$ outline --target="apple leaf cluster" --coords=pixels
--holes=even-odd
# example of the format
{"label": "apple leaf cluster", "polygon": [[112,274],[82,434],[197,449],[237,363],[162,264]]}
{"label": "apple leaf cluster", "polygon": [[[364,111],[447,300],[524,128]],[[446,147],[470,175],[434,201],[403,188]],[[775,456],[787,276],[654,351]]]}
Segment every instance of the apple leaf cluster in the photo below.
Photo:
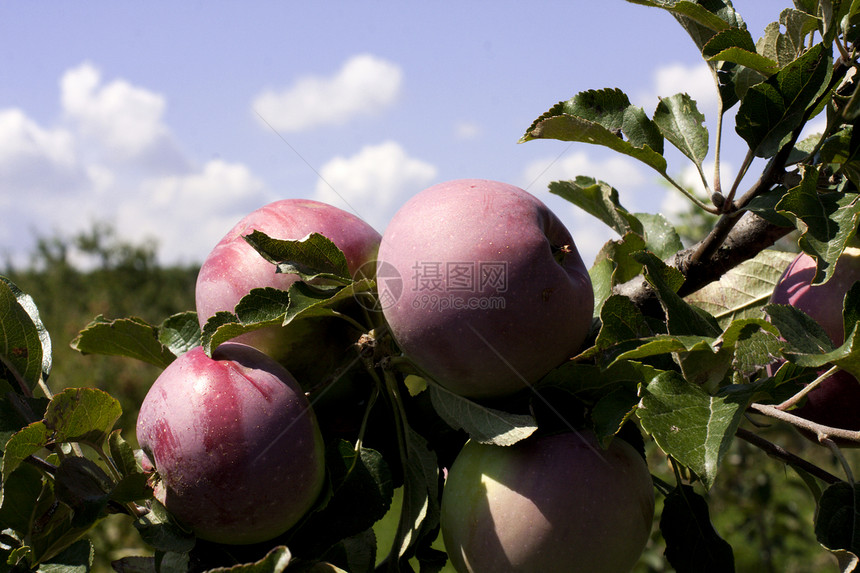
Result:
{"label": "apple leaf cluster", "polygon": [[[803,419],[794,408],[836,368],[860,379],[860,286],[852,286],[837,303],[843,309],[844,341],[833,341],[812,315],[769,299],[795,255],[772,248],[777,240],[796,231],[798,249],[815,259],[814,285],[826,283],[856,243],[860,201],[860,141],[852,132],[860,116],[857,78],[860,2],[797,0],[756,40],[729,0],[630,0],[669,13],[685,30],[712,71],[719,102],[714,151],[706,119],[688,93],[663,96],[651,116],[616,88],[587,90],[552,106],[527,128],[520,142],[543,139],[599,145],[650,166],[697,209],[718,217],[714,226],[698,243],[685,248],[672,224],[660,214],[630,212],[622,205],[623,191],[587,175],[551,183],[548,189],[608,225],[619,236],[605,245],[588,271],[594,306],[585,342],[552,370],[517,392],[475,397],[450,389],[400,349],[385,317],[384,268],[355,270],[335,239],[316,232],[295,240],[256,230],[242,237],[273,273],[294,277],[288,288],[253,287],[233,308],[202,317],[190,310],[153,325],[138,318],[95,318],[70,344],[81,353],[123,356],[165,368],[199,345],[209,356],[229,340],[279,329],[295,334],[304,356],[331,356],[331,331],[347,332],[335,373],[317,381],[305,376],[315,366],[302,363],[297,377],[316,412],[326,445],[324,489],[300,523],[265,543],[229,547],[199,539],[152,495],[152,469],[114,427],[121,413],[117,400],[91,387],[50,391],[51,342],[33,300],[6,279],[0,281],[0,422],[2,454],[0,504],[0,571],[88,570],[94,549],[85,536],[95,523],[114,514],[129,515],[153,555],[122,558],[113,565],[120,571],[203,571],[228,566],[237,571],[413,571],[441,571],[448,558],[438,546],[447,473],[467,442],[486,448],[513,448],[562,431],[587,429],[601,449],[622,438],[647,453],[661,511],[658,526],[667,562],[678,571],[734,571],[733,550],[712,524],[707,497],[735,440],[745,440],[786,464],[804,480],[817,504],[814,534],[844,572],[859,571],[857,484],[842,448],[860,443],[860,431]],[[845,479],[768,441],[755,431],[763,423],[787,423],[811,435],[841,463]],[[722,182],[719,161],[725,114],[736,106],[735,131],[749,149],[736,179]],[[671,145],[695,166],[709,199],[693,195],[675,180],[665,152]],[[393,539],[382,547],[372,527],[391,511],[397,490],[401,496]],[[813,118],[825,118],[823,132],[800,138]],[[755,180],[748,172],[757,158],[765,162]],[[654,464],[669,468],[671,478],[659,477]],[[712,155],[716,166],[711,177],[704,169]]]}

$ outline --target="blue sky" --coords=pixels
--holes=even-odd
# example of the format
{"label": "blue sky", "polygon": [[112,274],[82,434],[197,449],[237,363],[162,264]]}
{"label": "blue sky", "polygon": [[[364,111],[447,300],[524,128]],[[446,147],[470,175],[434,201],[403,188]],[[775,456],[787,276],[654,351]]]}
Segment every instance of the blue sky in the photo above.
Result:
{"label": "blue sky", "polygon": [[[588,264],[612,232],[546,191],[548,181],[592,174],[618,188],[624,205],[632,211],[671,212],[686,201],[666,188],[649,168],[588,145],[548,141],[516,142],[533,120],[555,103],[583,90],[617,86],[651,115],[659,96],[690,92],[713,127],[715,91],[693,43],[668,13],[622,1],[397,3],[380,0],[369,2],[264,2],[0,3],[0,256],[21,262],[37,234],[70,234],[107,221],[130,241],[156,237],[163,262],[200,262],[223,234],[247,212],[279,198],[304,197],[323,200],[357,213],[381,231],[397,208],[421,189],[444,180],[471,177],[495,179],[522,186],[546,202],[569,227]],[[756,39],[790,0],[736,0],[735,4]],[[731,129],[725,150],[726,169],[735,170],[744,151]],[[687,181],[688,162],[669,151],[670,172]]]}

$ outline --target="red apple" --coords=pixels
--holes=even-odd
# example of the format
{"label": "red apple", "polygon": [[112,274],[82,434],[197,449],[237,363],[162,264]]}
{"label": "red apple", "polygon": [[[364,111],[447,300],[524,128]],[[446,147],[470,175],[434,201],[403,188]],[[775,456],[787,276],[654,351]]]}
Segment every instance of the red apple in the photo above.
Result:
{"label": "red apple", "polygon": [[228,342],[219,346],[210,359],[199,346],[179,357],[165,369],[152,386],[141,406],[137,423],[137,436],[140,446],[157,471],[154,487],[155,497],[177,518],[192,528],[199,538],[220,543],[247,544],[271,539],[293,526],[314,504],[322,488],[324,477],[324,446],[313,411],[297,383],[282,366],[261,352],[249,346]]}
{"label": "red apple", "polygon": [[[275,272],[275,266],[266,260],[242,238],[256,229],[280,240],[300,240],[312,233],[319,233],[331,240],[345,255],[350,272],[354,273],[365,264],[374,262],[381,237],[379,233],[358,217],[328,204],[304,199],[286,199],[271,203],[245,216],[224,236],[207,257],[198,274],[195,294],[198,317],[201,327],[218,311],[233,311],[237,303],[254,288],[272,287],[286,290],[299,279],[298,275]],[[328,376],[337,376],[345,355],[360,333],[323,321],[293,323],[288,329],[279,327],[265,328],[242,335],[233,340],[254,346],[279,361],[305,385],[315,385]],[[315,352],[307,352],[309,338],[325,339],[324,343],[313,344]]]}
{"label": "red apple", "polygon": [[537,198],[515,186],[493,181],[469,179],[445,182],[428,188],[410,199],[394,216],[383,235],[377,268],[395,269],[403,283],[382,306],[384,316],[402,352],[433,379],[456,393],[477,399],[509,395],[533,383],[577,352],[592,326],[593,294],[590,278],[569,232],[555,215]]}
{"label": "red apple", "polygon": [[[843,324],[843,301],[846,293],[860,277],[860,249],[847,248],[839,258],[832,276],[827,282],[817,285],[811,285],[816,272],[816,260],[804,253],[800,253],[787,268],[778,282],[771,297],[771,303],[791,305],[801,310],[818,322],[836,345],[842,345],[845,335]],[[840,371],[825,380],[807,395],[805,404],[791,412],[819,424],[850,430],[860,430],[860,382],[848,372]],[[856,442],[843,444],[857,446]]]}
{"label": "red apple", "polygon": [[566,573],[571,571],[600,573],[629,571],[637,562],[650,535],[655,505],[652,481],[643,457],[621,438],[614,438],[607,450],[602,450],[591,432],[571,432],[530,438],[507,447],[468,442],[451,466],[443,491],[441,514],[441,530],[450,561],[459,573],[516,572]]}

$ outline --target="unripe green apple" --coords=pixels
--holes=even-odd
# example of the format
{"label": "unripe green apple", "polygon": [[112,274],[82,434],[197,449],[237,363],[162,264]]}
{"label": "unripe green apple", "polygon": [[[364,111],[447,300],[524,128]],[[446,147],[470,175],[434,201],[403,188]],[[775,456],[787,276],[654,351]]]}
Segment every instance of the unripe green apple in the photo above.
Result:
{"label": "unripe green apple", "polygon": [[153,487],[155,496],[177,519],[191,527],[199,538],[220,543],[247,544],[268,540],[288,530],[313,506],[322,488],[324,477],[324,446],[313,411],[297,383],[282,366],[261,352],[247,345],[229,342],[218,346],[210,359],[199,346],[180,356],[165,369],[150,389],[141,406],[137,423],[137,438],[142,449],[157,472]]}
{"label": "unripe green apple", "polygon": [[[771,297],[771,303],[791,305],[801,310],[818,322],[836,345],[842,345],[845,335],[843,324],[843,301],[846,293],[860,277],[860,249],[848,247],[839,258],[832,276],[827,282],[817,285],[811,285],[816,272],[816,260],[804,253],[800,253],[787,268],[778,282]],[[807,394],[805,404],[791,412],[818,424],[850,430],[860,430],[860,382],[848,372],[840,371],[820,383],[818,387]],[[839,442],[856,447],[857,443]]]}
{"label": "unripe green apple", "polygon": [[433,379],[454,392],[474,399],[507,396],[532,384],[579,351],[592,325],[593,295],[590,277],[567,228],[540,200],[520,188],[496,181],[465,179],[436,184],[412,197],[394,216],[383,235],[378,264],[379,271],[394,269],[402,281],[402,289],[381,307],[386,320],[402,352]]}
{"label": "unripe green apple", "polygon": [[441,513],[441,530],[450,561],[459,573],[510,572],[571,573],[619,573],[629,571],[637,562],[650,535],[655,505],[652,481],[642,455],[618,437],[604,451],[591,432],[583,431],[532,437],[508,447],[485,445],[471,441],[466,444],[450,469],[444,486]]}

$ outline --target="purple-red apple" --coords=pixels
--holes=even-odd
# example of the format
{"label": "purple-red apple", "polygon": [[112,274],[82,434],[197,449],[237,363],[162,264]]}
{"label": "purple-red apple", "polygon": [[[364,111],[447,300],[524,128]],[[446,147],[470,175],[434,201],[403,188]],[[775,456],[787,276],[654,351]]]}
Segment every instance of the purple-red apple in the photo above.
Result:
{"label": "purple-red apple", "polygon": [[[791,305],[801,310],[819,323],[835,344],[840,345],[844,342],[843,311],[843,302],[846,293],[860,277],[860,249],[848,247],[838,259],[832,276],[827,282],[817,285],[811,285],[816,272],[816,260],[804,253],[800,253],[789,266],[778,281],[771,297],[771,303]],[[860,382],[848,372],[840,371],[820,383],[818,387],[807,394],[805,404],[791,412],[818,424],[850,430],[860,430]]]}
{"label": "purple-red apple", "polygon": [[413,197],[396,213],[384,233],[379,252],[378,268],[396,269],[402,283],[389,300],[382,299],[383,314],[401,351],[432,379],[456,393],[477,399],[509,395],[535,382],[578,351],[591,327],[594,301],[591,281],[571,235],[558,218],[537,198],[516,186],[489,180],[465,179],[436,184]]}
{"label": "purple-red apple", "polygon": [[153,485],[155,497],[178,519],[189,526],[199,538],[220,543],[239,544],[255,543],[273,538],[289,529],[313,506],[322,488],[324,479],[324,446],[314,413],[297,383],[286,369],[263,353],[247,345],[229,342],[218,346],[210,359],[199,346],[180,356],[165,369],[152,386],[141,406],[136,428],[139,445],[158,472]]}
{"label": "purple-red apple", "polygon": [[629,571],[637,562],[650,535],[655,505],[652,481],[645,461],[634,448],[616,437],[604,451],[591,432],[583,431],[532,437],[508,447],[467,442],[450,469],[444,486],[441,513],[441,531],[448,556],[458,573],[517,572],[566,573],[571,571],[600,573]]}
{"label": "purple-red apple", "polygon": [[[331,240],[345,255],[349,271],[354,274],[361,266],[374,262],[381,237],[379,233],[359,217],[328,204],[306,199],[286,199],[271,203],[245,216],[224,236],[207,257],[199,272],[196,285],[196,309],[201,327],[219,311],[233,312],[237,303],[254,288],[271,287],[286,290],[300,278],[297,274],[276,273],[276,267],[265,259],[242,238],[256,230],[280,240],[300,240],[312,233],[319,233]],[[342,365],[340,360],[360,333],[323,321],[299,321],[288,328],[276,327],[264,328],[241,335],[234,340],[257,348],[284,364],[303,385],[313,385],[330,375]],[[313,345],[315,352],[308,352],[307,339],[325,337],[326,342]]]}

